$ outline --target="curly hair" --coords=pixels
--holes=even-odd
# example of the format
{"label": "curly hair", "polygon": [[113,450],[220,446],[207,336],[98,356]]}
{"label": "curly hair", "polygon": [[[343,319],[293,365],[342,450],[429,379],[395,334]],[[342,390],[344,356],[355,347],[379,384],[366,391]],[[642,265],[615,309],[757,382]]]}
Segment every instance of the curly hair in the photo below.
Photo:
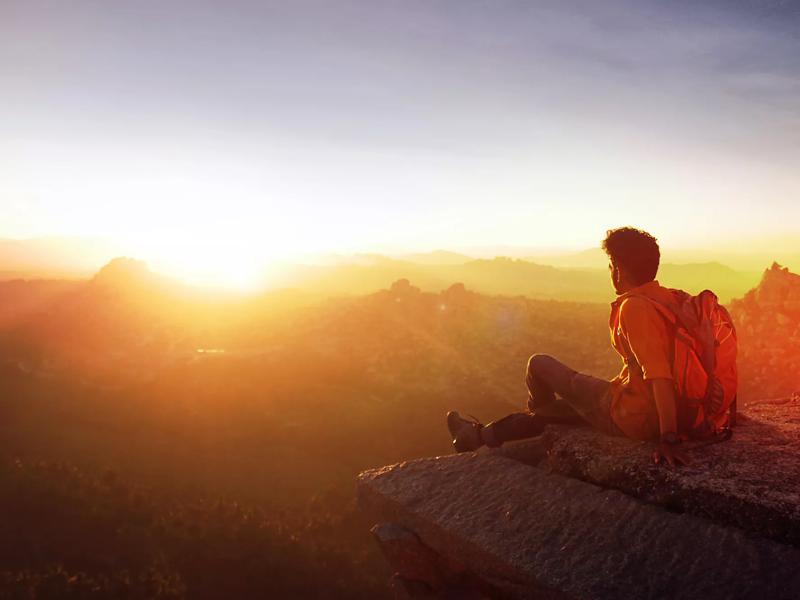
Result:
{"label": "curly hair", "polygon": [[655,279],[658,270],[660,259],[660,250],[655,237],[642,230],[631,227],[622,227],[607,231],[606,237],[602,243],[602,247],[614,264],[625,269],[633,279],[636,285],[641,285]]}

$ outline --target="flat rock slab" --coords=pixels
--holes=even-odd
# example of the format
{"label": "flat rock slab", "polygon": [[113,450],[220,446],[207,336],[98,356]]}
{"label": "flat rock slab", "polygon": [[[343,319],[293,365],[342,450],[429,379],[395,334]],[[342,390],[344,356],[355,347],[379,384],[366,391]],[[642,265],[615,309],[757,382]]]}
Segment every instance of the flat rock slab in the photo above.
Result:
{"label": "flat rock slab", "polygon": [[672,513],[619,492],[545,471],[492,452],[425,459],[364,472],[359,477],[359,497],[362,507],[383,520],[398,523],[416,533],[426,546],[492,584],[499,595],[514,598],[566,597],[571,598],[703,598],[707,600],[737,598],[800,598],[800,551],[793,547],[757,537],[691,515]]}
{"label": "flat rock slab", "polygon": [[722,524],[733,525],[764,537],[800,546],[800,397],[762,401],[748,405],[730,441],[701,447],[686,446],[692,464],[673,470],[651,464],[652,445],[603,435],[586,428],[550,427],[544,435],[529,441],[507,445],[501,452],[507,456],[604,487],[617,489],[640,499],[677,511],[701,516]]}

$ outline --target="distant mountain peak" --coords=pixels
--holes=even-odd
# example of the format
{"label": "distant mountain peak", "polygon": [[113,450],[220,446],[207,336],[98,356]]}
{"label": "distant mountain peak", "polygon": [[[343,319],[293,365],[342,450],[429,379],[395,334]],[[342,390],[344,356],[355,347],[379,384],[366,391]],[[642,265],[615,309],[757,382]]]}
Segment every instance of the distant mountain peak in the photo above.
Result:
{"label": "distant mountain peak", "polygon": [[763,274],[760,282],[756,289],[756,294],[761,302],[795,300],[800,300],[800,275],[791,272],[787,267],[782,267],[778,262],[773,262],[770,268],[766,269]]}
{"label": "distant mountain peak", "polygon": [[99,270],[96,275],[92,278],[92,283],[96,285],[123,286],[135,285],[152,282],[155,277],[144,261],[128,257],[118,257],[113,259]]}

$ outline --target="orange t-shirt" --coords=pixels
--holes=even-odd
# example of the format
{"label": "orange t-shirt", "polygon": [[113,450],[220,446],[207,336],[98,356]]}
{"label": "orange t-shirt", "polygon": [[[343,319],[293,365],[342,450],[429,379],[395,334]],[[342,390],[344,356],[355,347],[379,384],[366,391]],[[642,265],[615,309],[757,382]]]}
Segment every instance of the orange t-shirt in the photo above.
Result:
{"label": "orange t-shirt", "polygon": [[663,287],[656,281],[651,281],[620,296],[612,305],[610,323],[612,346],[623,359],[624,363],[621,373],[611,381],[611,418],[627,437],[643,440],[649,440],[659,437],[659,424],[657,411],[649,380],[661,378],[672,379],[671,352],[672,341],[663,317],[648,299],[635,296],[647,296],[666,304],[674,303],[674,299],[669,289]]}

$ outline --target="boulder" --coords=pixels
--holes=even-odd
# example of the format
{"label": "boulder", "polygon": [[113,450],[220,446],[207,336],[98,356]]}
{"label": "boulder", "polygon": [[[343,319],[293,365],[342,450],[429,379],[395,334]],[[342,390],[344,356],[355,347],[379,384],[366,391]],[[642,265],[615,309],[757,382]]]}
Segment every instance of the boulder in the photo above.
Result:
{"label": "boulder", "polygon": [[[708,446],[689,446],[692,465],[673,470],[651,464],[652,445],[602,435],[587,428],[550,428],[540,437],[492,450],[413,461],[362,473],[358,478],[359,502],[377,520],[398,528],[424,559],[422,568],[406,555],[403,560],[388,558],[405,581],[425,580],[422,589],[435,597],[454,597],[455,588],[492,598],[790,598],[800,596],[800,398],[794,397],[749,405],[731,440]],[[390,536],[380,542],[385,550]]]}
{"label": "boulder", "polygon": [[[535,462],[537,455],[545,454],[540,464],[550,470],[608,488],[617,489],[639,499],[675,511],[689,513],[775,540],[800,546],[800,396],[751,403],[740,417],[731,440],[710,445],[686,444],[691,465],[672,470],[653,464],[650,458],[653,445],[625,439],[600,435],[587,428],[557,431],[551,428],[538,442],[541,446],[527,462]],[[506,452],[516,452],[525,461],[524,451],[511,447]]]}

